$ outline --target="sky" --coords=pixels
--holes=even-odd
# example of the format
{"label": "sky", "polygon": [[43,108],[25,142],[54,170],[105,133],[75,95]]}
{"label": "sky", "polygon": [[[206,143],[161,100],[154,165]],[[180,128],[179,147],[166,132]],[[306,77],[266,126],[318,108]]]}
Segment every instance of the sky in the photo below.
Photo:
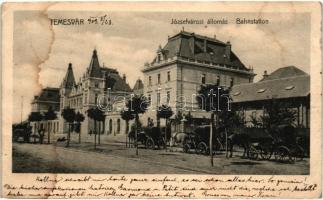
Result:
{"label": "sky", "polygon": [[[42,88],[49,87],[59,87],[66,72],[69,61],[73,64],[74,73],[76,80],[84,73],[90,62],[93,49],[97,49],[100,65],[117,69],[120,74],[125,74],[130,85],[132,87],[137,79],[143,76],[141,70],[145,62],[151,62],[155,56],[159,45],[164,46],[167,42],[167,38],[174,35],[184,28],[185,31],[207,36],[216,38],[224,42],[230,41],[234,52],[247,67],[253,67],[256,74],[255,81],[260,80],[264,70],[271,72],[281,67],[293,65],[308,73],[310,69],[310,16],[306,14],[270,13],[259,15],[259,13],[220,13],[156,12],[102,12],[50,11],[46,14],[36,11],[22,11],[15,12],[14,21],[13,46],[14,80],[14,122],[20,122],[21,104],[23,95],[23,120],[26,119],[31,110],[31,102],[34,96],[39,94]],[[113,25],[109,26],[94,25],[70,26],[51,26],[49,18],[85,18],[107,15],[112,21]],[[219,19],[226,18],[230,24],[220,25],[177,25],[171,24],[171,18],[182,19],[206,19],[213,18]],[[269,20],[269,24],[261,25],[238,25],[234,23],[237,17],[251,19],[260,17]]]}

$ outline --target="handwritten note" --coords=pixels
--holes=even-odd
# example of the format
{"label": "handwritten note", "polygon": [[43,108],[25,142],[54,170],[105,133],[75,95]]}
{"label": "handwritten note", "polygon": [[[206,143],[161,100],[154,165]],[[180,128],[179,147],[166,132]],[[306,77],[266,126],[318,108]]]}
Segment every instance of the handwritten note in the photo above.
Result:
{"label": "handwritten note", "polygon": [[223,178],[208,176],[203,178],[199,178],[180,176],[160,176],[154,177],[126,176],[107,175],[106,177],[102,176],[82,176],[77,178],[64,176],[37,176],[33,182],[20,184],[4,184],[4,191],[7,197],[52,197],[75,198],[88,197],[105,198],[109,197],[132,198],[170,198],[174,197],[179,198],[201,198],[205,197],[212,198],[233,198],[254,197],[258,198],[267,197],[290,196],[291,195],[297,196],[297,194],[307,192],[313,192],[318,189],[317,184],[308,182],[306,177],[295,178],[294,177],[283,179],[272,176],[268,178],[257,178],[257,176],[227,176]]}

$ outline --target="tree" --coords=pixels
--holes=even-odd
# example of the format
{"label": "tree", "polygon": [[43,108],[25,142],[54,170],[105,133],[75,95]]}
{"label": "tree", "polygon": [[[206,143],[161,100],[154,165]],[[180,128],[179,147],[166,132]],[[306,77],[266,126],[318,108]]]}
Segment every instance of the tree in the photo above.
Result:
{"label": "tree", "polygon": [[129,121],[134,119],[135,115],[134,117],[134,113],[133,113],[128,109],[124,110],[122,110],[120,114],[121,114],[121,117],[124,121],[125,119],[126,125],[125,133],[126,137],[126,148],[127,146],[128,135],[127,133],[129,130]]}
{"label": "tree", "polygon": [[[231,99],[229,95],[229,90],[217,85],[202,85],[198,92],[199,94],[196,99],[200,108],[201,109],[211,113],[210,128],[210,152],[211,164],[213,167],[213,137],[214,121],[215,113],[217,118],[216,121],[216,126],[224,128],[225,130],[232,127],[233,124],[241,125],[241,120],[239,116],[231,106]],[[231,122],[235,121],[235,123]]]}
{"label": "tree", "polygon": [[38,131],[39,133],[39,123],[43,118],[42,114],[39,112],[31,112],[29,116],[28,117],[28,121],[32,122],[36,122],[37,130],[35,127],[34,139],[34,143],[36,139],[35,136]]}
{"label": "tree", "polygon": [[50,129],[51,129],[49,125],[50,125],[50,122],[48,121],[57,119],[57,116],[55,112],[52,108],[53,107],[49,107],[47,111],[44,115],[44,119],[47,120],[47,124],[48,140],[48,145],[50,142]]}
{"label": "tree", "polygon": [[[87,113],[88,117],[94,120],[94,147],[96,150],[96,136],[98,132],[97,131],[97,121],[104,121],[105,116],[104,115],[103,110],[102,112],[99,108],[95,107],[97,108],[91,108],[87,110]],[[100,129],[99,131],[99,145],[100,143]]]}
{"label": "tree", "polygon": [[296,125],[294,123],[296,119],[296,111],[290,108],[292,107],[289,103],[281,101],[274,99],[272,99],[265,103],[264,108],[264,115],[260,117],[260,121],[262,122],[264,128],[268,130],[272,134],[278,126],[283,125],[288,125],[292,126]]}
{"label": "tree", "polygon": [[136,155],[138,155],[138,130],[139,118],[139,114],[141,114],[145,113],[149,105],[149,102],[145,96],[141,95],[132,95],[128,102],[126,104],[127,109],[131,111],[135,116],[136,128],[135,132],[136,142]]}
{"label": "tree", "polygon": [[62,114],[61,114],[64,119],[68,124],[68,133],[66,147],[69,147],[70,141],[71,124],[74,122],[75,118],[75,110],[71,108],[67,107],[63,109]]}
{"label": "tree", "polygon": [[81,122],[83,122],[85,118],[83,114],[79,112],[78,111],[75,115],[75,121],[77,122],[76,126],[76,130],[75,130],[78,134],[79,132],[79,143],[81,143]]}
{"label": "tree", "polygon": [[167,130],[168,120],[173,114],[173,112],[170,106],[166,105],[163,105],[159,107],[157,111],[157,118],[161,118],[165,119],[165,141],[164,143],[166,149],[167,137]]}

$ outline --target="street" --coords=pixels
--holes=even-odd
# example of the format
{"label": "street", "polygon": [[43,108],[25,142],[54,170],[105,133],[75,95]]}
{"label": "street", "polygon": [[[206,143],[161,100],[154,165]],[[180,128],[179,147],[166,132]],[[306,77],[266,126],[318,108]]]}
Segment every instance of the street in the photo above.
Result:
{"label": "street", "polygon": [[174,152],[170,152],[163,149],[159,150],[155,150],[139,149],[139,156],[135,155],[135,148],[126,148],[124,144],[102,144],[95,149],[92,143],[84,143],[80,144],[72,143],[70,147],[66,148],[64,143],[58,144],[33,144],[13,143],[13,173],[100,173],[123,174],[197,174],[246,174],[269,175],[276,175],[309,174],[309,159],[290,164],[291,163],[280,163],[273,161],[241,159],[241,152],[235,152],[233,158],[226,158],[224,154],[214,155],[214,166],[210,167],[210,160],[209,156],[184,153],[180,151]]}

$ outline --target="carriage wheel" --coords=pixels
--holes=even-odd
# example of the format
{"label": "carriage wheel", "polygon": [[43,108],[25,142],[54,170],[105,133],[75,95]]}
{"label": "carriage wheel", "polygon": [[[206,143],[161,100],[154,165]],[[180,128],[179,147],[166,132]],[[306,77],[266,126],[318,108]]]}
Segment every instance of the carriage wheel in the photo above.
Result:
{"label": "carriage wheel", "polygon": [[204,142],[200,142],[197,147],[197,153],[199,154],[203,154],[204,155],[208,154],[208,150],[207,146]]}
{"label": "carriage wheel", "polygon": [[272,152],[271,148],[267,146],[264,146],[260,148],[260,155],[262,159],[266,160],[270,160],[271,156],[272,156]]}
{"label": "carriage wheel", "polygon": [[275,159],[276,161],[285,162],[290,161],[292,160],[289,149],[288,148],[284,146],[280,146],[274,153]]}
{"label": "carriage wheel", "polygon": [[295,161],[301,161],[303,160],[305,156],[305,152],[303,148],[299,145],[296,145],[293,150],[291,154],[292,154],[292,159]]}
{"label": "carriage wheel", "polygon": [[148,138],[146,142],[146,148],[149,149],[154,149],[155,145],[155,144],[152,138]]}
{"label": "carriage wheel", "polygon": [[183,147],[183,151],[184,153],[188,153],[190,149],[190,145],[188,144],[184,144]]}
{"label": "carriage wheel", "polygon": [[247,155],[249,159],[251,159],[256,160],[258,157],[258,151],[256,147],[252,146],[251,146],[249,150]]}
{"label": "carriage wheel", "polygon": [[159,140],[159,146],[161,146],[164,150],[166,147],[165,143],[166,145],[165,140],[166,139],[162,138],[160,139]]}

